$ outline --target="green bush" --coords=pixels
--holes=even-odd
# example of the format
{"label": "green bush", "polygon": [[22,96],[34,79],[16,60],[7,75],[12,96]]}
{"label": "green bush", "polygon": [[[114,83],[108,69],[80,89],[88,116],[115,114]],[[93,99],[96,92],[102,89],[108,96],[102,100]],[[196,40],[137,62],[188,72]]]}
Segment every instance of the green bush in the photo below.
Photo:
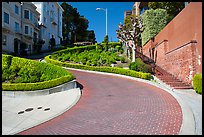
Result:
{"label": "green bush", "polygon": [[149,9],[151,10],[146,10],[142,16],[144,30],[141,35],[142,39],[142,45],[146,44],[150,39],[155,37],[167,24],[167,19],[168,15],[166,10],[164,9],[155,9],[157,10]]}
{"label": "green bush", "polygon": [[66,76],[65,76],[58,78],[47,81],[32,83],[20,83],[4,84],[3,82],[2,86],[2,90],[5,91],[29,91],[38,90],[50,88],[60,85],[69,81],[73,80],[73,76],[69,75],[68,75]]}
{"label": "green bush", "polygon": [[[3,90],[29,90],[29,86],[25,86],[27,84],[36,85],[35,83],[38,83],[36,88],[33,85],[32,89],[37,89],[42,88],[40,89],[44,89],[47,87],[57,86],[59,83],[62,84],[71,80],[75,78],[74,77],[73,74],[72,74],[66,70],[58,66],[54,65],[27,59],[17,57],[9,56],[2,54],[2,62],[3,66],[2,64],[2,80]],[[45,82],[46,84],[46,81],[54,81],[57,83],[52,83],[54,84],[48,86],[46,85],[39,85],[45,83],[39,83],[40,82]],[[65,76],[69,79],[65,80],[61,77],[65,77]],[[55,78],[59,81],[56,82]],[[22,88],[24,87],[20,85],[23,85],[26,87]],[[5,67],[6,65],[7,63],[7,67]],[[12,89],[12,87],[16,88]],[[6,88],[10,87],[9,88],[9,89]]]}
{"label": "green bush", "polygon": [[136,58],[135,62],[131,62],[129,66],[129,69],[132,70],[139,71],[147,73],[152,73],[152,69],[150,65],[144,63],[140,58]]}
{"label": "green bush", "polygon": [[109,42],[109,45],[113,48],[115,48],[117,46],[121,46],[122,48],[122,43],[120,42]]}
{"label": "green bush", "polygon": [[202,74],[195,74],[193,78],[193,85],[194,89],[197,93],[202,94]]}
{"label": "green bush", "polygon": [[121,63],[125,63],[125,57],[121,57],[120,59]]}
{"label": "green bush", "polygon": [[125,75],[135,77],[144,79],[148,80],[152,79],[152,75],[149,73],[138,72],[131,70],[126,70],[121,68],[105,67],[97,67],[84,65],[78,64],[74,64],[63,62],[62,62],[55,60],[51,59],[51,55],[45,57],[46,62],[57,65],[65,67],[72,68],[87,70],[97,71],[104,72],[113,73]]}
{"label": "green bush", "polygon": [[62,55],[64,52],[64,54],[71,53],[78,53],[82,52],[86,50],[89,50],[96,49],[96,45],[87,45],[89,46],[84,46],[78,47],[68,48],[63,50],[57,51],[52,54],[56,55],[54,54],[58,55]]}
{"label": "green bush", "polygon": [[[73,61],[73,62],[85,65],[86,64],[94,66],[98,66],[109,65],[112,63],[114,63],[121,60],[121,56],[120,58],[117,53],[113,52],[108,52],[100,50],[94,50],[96,49],[90,50],[86,50],[86,49],[82,52],[75,52],[71,53],[72,52],[63,53],[59,54],[61,55],[53,54],[51,58],[57,60],[64,62],[62,61]],[[87,64],[87,61],[91,61],[89,62]]]}

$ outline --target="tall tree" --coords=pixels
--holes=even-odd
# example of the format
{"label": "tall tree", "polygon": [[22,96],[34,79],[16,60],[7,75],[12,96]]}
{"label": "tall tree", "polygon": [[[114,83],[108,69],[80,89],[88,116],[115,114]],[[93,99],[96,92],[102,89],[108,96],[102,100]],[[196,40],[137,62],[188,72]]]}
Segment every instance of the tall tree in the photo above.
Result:
{"label": "tall tree", "polygon": [[167,22],[169,22],[182,10],[185,6],[184,2],[148,2],[148,7],[154,9],[162,8],[160,9],[166,9],[169,16],[168,17]]}
{"label": "tall tree", "polygon": [[89,22],[87,19],[82,16],[80,16],[77,21],[76,36],[77,36],[76,41],[79,42],[85,41],[85,38],[87,34],[87,32],[86,34]]}
{"label": "tall tree", "polygon": [[[65,2],[64,1],[61,5],[64,10],[62,20],[63,21],[62,23],[63,35],[63,39],[70,42],[71,43],[77,42],[81,42],[86,40],[87,30],[89,22],[86,18],[82,16],[78,13],[77,8],[74,8],[70,5]],[[70,35],[71,33],[71,37]]]}
{"label": "tall tree", "polygon": [[134,28],[132,28],[133,26],[132,25],[131,18],[136,18],[136,15],[134,14],[127,16],[126,17],[124,20],[124,25],[127,30],[130,30]]}
{"label": "tall tree", "polygon": [[[129,47],[132,49],[132,62],[135,62],[136,54],[136,48],[138,48],[138,36],[139,38],[141,31],[142,33],[141,27],[142,29],[142,25],[141,18],[140,17],[132,18],[132,17],[130,18],[132,26],[131,28],[133,29],[128,29],[124,26],[126,25],[119,24],[119,30],[116,30],[117,36],[117,37]],[[128,41],[131,41],[132,43],[130,46],[128,43]]]}
{"label": "tall tree", "polygon": [[[140,18],[138,17],[134,14],[127,16],[124,20],[124,25],[126,30],[129,31],[133,30],[133,26],[132,19],[138,20]],[[137,33],[140,35],[137,37],[137,45],[140,46],[142,45],[141,37],[141,33]],[[136,27],[137,30],[135,31],[140,32],[140,28]]]}
{"label": "tall tree", "polygon": [[63,39],[70,41],[74,42],[73,41],[73,36],[71,39],[69,35],[71,31],[71,33],[72,37],[75,32],[77,27],[76,23],[77,25],[77,17],[78,19],[80,15],[78,14],[80,13],[78,13],[76,8],[74,8],[70,5],[65,2],[64,1],[61,5],[64,10],[62,19],[62,27],[63,33],[62,31]]}
{"label": "tall tree", "polygon": [[94,45],[96,42],[96,40],[94,30],[87,30],[86,34],[87,32],[86,37],[86,41],[92,42]]}

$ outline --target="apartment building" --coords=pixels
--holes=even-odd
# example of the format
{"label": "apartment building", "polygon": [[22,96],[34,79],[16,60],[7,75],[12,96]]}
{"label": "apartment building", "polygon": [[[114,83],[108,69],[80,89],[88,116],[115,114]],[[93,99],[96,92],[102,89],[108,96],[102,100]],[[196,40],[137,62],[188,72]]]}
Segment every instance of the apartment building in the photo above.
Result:
{"label": "apartment building", "polygon": [[132,15],[132,11],[131,10],[128,10],[124,11],[124,20],[127,16]]}
{"label": "apartment building", "polygon": [[42,50],[48,50],[50,45],[49,43],[50,39],[52,36],[53,35],[55,39],[56,43],[56,45],[59,45],[61,43],[62,37],[62,15],[63,9],[59,4],[58,2],[32,2],[37,8],[37,10],[40,14],[40,19],[38,23],[39,23],[40,27],[40,38],[44,40],[45,42],[46,43],[42,46]]}
{"label": "apartment building", "polygon": [[[136,14],[134,15],[138,16],[142,15],[145,11],[149,9],[148,4],[148,2],[135,2],[132,8],[132,14]],[[190,3],[188,2],[184,2],[185,7]]]}
{"label": "apartment building", "polygon": [[132,9],[132,14],[136,14],[134,15],[139,16],[143,13],[144,13],[145,10],[149,9],[148,6],[148,2],[135,2]]}
{"label": "apartment building", "polygon": [[27,50],[28,55],[29,54],[33,52],[34,37],[38,39],[39,35],[38,20],[40,13],[36,11],[36,6],[30,2],[2,2],[2,49],[3,53],[14,52],[15,54],[19,54],[23,50]]}

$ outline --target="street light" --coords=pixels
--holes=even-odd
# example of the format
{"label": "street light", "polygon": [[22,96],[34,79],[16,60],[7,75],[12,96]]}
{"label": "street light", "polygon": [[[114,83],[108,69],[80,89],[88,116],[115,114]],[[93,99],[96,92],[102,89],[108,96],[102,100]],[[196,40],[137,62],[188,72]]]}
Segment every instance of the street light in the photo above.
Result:
{"label": "street light", "polygon": [[102,10],[106,12],[106,35],[108,35],[107,32],[107,7],[106,9],[100,8],[96,8],[96,10]]}

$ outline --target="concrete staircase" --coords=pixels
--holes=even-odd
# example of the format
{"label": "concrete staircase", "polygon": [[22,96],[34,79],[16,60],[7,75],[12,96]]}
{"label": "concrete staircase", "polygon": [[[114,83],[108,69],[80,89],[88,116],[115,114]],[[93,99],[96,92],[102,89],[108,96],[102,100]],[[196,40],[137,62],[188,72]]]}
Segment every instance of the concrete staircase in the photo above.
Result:
{"label": "concrete staircase", "polygon": [[144,63],[149,64],[152,68],[155,76],[163,82],[171,87],[175,89],[190,89],[194,88],[192,86],[188,84],[183,82],[171,74],[169,73],[168,72],[157,65],[155,63],[153,60],[139,52],[136,52],[136,57],[138,57],[142,59]]}
{"label": "concrete staircase", "polygon": [[175,89],[191,89],[194,88],[190,85],[185,83],[178,79],[174,76],[166,71],[160,67],[156,65],[155,68],[155,76],[158,78],[163,82],[171,87]]}

